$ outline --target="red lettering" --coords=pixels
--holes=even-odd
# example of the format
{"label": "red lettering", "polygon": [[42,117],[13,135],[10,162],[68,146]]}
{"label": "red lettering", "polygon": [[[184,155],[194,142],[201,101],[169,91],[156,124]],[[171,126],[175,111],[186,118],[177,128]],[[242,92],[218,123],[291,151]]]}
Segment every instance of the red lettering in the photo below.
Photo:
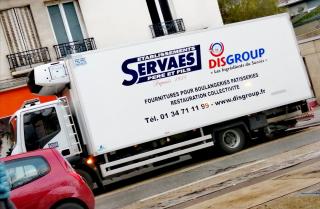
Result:
{"label": "red lettering", "polygon": [[209,69],[215,68],[216,66],[216,61],[212,59],[210,60],[209,61]]}
{"label": "red lettering", "polygon": [[225,57],[222,57],[221,60],[221,66],[225,66],[226,64]]}
{"label": "red lettering", "polygon": [[217,58],[216,60],[212,59],[209,60],[209,69],[211,69],[217,67],[221,67],[226,65],[225,57],[221,57],[223,58]]}

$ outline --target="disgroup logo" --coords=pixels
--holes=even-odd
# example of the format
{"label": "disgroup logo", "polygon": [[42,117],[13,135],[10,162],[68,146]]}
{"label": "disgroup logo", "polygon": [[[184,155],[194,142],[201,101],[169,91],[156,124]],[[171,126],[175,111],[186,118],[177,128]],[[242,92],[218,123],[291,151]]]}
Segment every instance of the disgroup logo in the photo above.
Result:
{"label": "disgroup logo", "polygon": [[225,49],[224,44],[221,42],[215,42],[211,44],[210,43],[209,50],[210,54],[214,57],[213,58],[209,60],[209,69],[213,69],[218,67],[222,67],[228,65],[238,64],[244,62],[257,59],[263,57],[265,53],[265,49],[264,48],[260,48],[256,49],[243,51],[239,53],[229,54],[225,56],[223,56]]}
{"label": "disgroup logo", "polygon": [[217,57],[221,56],[223,54],[224,50],[224,46],[222,42],[217,42],[219,43],[212,43],[209,48],[209,50],[212,56]]}

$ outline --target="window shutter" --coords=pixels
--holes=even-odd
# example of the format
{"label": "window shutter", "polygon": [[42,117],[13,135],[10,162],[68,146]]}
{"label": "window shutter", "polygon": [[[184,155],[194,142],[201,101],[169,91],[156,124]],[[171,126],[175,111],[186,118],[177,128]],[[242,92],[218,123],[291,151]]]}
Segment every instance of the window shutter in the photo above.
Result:
{"label": "window shutter", "polygon": [[40,48],[41,46],[38,34],[35,25],[30,8],[28,7],[23,7],[8,9],[9,10],[0,11],[0,20],[6,39],[9,48],[11,54],[29,50]]}

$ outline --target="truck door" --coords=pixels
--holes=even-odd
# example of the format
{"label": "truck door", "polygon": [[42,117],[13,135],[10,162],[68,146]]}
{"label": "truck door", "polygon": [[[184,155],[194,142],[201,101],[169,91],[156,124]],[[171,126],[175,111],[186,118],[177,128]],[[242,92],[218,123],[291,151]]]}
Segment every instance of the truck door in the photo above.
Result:
{"label": "truck door", "polygon": [[22,136],[26,150],[26,151],[30,151],[38,149],[47,148],[55,148],[60,151],[62,155],[66,157],[70,157],[79,154],[81,151],[79,141],[73,131],[72,126],[74,126],[69,119],[71,116],[66,112],[65,107],[59,99],[58,102],[47,106],[36,108],[23,112],[21,116],[22,120]]}
{"label": "truck door", "polygon": [[64,134],[59,121],[57,111],[53,105],[52,107],[47,107],[42,109],[34,110],[31,112],[26,112],[22,114],[23,130],[23,134],[25,145],[26,151],[31,151],[44,148],[51,147],[56,147],[63,146],[65,140]]}

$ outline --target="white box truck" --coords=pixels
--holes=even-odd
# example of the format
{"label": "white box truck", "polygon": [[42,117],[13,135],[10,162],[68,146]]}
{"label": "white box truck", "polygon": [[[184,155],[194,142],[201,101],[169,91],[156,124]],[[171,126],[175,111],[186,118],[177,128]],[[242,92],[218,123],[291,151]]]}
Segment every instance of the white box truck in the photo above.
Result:
{"label": "white box truck", "polygon": [[146,167],[153,168],[156,164],[216,145],[229,154],[242,150],[246,140],[287,128],[290,123],[289,117],[301,112],[305,100],[313,96],[307,73],[300,55],[291,23],[287,15],[278,15],[196,32],[173,35],[134,45],[93,51],[72,55],[63,61],[43,65],[35,68],[29,76],[29,86],[32,92],[42,95],[55,94],[62,97],[54,101],[41,104],[30,102],[12,116],[10,123],[15,143],[12,154],[19,153],[41,148],[55,147],[65,156],[93,188],[94,182],[101,187],[104,180],[116,179],[133,173]]}

